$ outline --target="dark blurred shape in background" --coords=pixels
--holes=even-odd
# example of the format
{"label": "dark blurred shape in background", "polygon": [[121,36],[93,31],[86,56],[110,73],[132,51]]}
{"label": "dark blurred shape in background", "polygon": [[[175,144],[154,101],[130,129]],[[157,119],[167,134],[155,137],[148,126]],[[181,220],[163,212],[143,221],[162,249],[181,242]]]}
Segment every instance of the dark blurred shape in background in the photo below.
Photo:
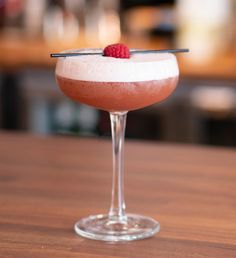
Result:
{"label": "dark blurred shape in background", "polygon": [[100,136],[110,135],[110,127],[108,114],[66,99],[57,88],[54,76],[55,60],[49,59],[49,54],[69,48],[102,47],[108,44],[121,41],[133,48],[157,49],[162,48],[187,47],[191,49],[191,53],[178,56],[181,73],[180,83],[174,94],[166,101],[158,105],[154,105],[144,110],[130,111],[127,127],[127,137],[142,139],[230,146],[236,146],[236,0],[230,0],[175,0],[170,1],[138,0],[63,0],[0,0],[0,129],[26,131],[31,133]]}

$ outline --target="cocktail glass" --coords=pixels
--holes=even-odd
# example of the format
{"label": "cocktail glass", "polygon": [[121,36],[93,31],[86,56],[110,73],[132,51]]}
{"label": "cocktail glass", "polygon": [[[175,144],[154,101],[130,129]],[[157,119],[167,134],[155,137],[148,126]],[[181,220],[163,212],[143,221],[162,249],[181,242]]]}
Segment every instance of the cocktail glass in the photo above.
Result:
{"label": "cocktail glass", "polygon": [[[161,101],[168,97],[176,87],[179,73],[177,61],[173,54],[163,54],[158,53],[154,54],[133,54],[130,59],[122,59],[110,57],[105,57],[100,54],[96,55],[90,55],[63,57],[58,58],[56,69],[56,80],[63,93],[72,99],[102,110],[108,111],[110,114],[112,137],[113,167],[113,173],[111,205],[108,214],[93,215],[80,219],[75,225],[75,229],[76,233],[84,237],[97,240],[112,241],[127,241],[141,239],[152,236],[160,230],[160,224],[155,220],[145,216],[133,214],[126,214],[123,186],[124,172],[124,138],[127,112],[133,110],[145,107]],[[101,49],[85,49],[83,50],[70,50],[65,52],[90,52],[92,53],[101,52]]]}

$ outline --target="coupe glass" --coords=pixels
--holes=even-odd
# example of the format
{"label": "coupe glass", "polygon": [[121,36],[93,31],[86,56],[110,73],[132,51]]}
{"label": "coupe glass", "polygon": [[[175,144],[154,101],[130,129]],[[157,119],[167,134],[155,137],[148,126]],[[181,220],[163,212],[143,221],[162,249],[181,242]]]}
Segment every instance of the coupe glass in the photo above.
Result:
{"label": "coupe glass", "polygon": [[[129,60],[118,60],[115,58],[101,57],[88,58],[84,56],[62,57],[58,58],[56,69],[56,76],[57,82],[63,93],[72,99],[80,102],[109,112],[110,114],[112,137],[113,167],[113,172],[111,204],[108,214],[93,215],[80,219],[74,226],[76,233],[84,237],[97,240],[110,241],[127,241],[141,239],[152,236],[160,230],[160,223],[149,217],[133,214],[127,214],[124,196],[124,188],[123,184],[124,176],[124,140],[126,121],[126,116],[128,111],[145,107],[161,101],[168,97],[172,93],[176,86],[178,81],[178,65],[174,54],[152,54],[151,58],[144,55],[137,57],[133,57]],[[102,51],[99,49],[92,49],[78,50],[70,50],[65,52],[91,52]],[[90,76],[86,78],[85,74]],[[106,75],[103,80],[103,74]],[[115,80],[109,78],[116,78]]]}

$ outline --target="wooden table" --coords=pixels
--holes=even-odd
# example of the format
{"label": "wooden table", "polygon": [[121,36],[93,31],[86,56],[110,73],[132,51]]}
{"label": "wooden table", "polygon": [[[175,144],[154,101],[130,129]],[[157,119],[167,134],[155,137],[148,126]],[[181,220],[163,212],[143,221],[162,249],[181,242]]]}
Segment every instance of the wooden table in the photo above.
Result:
{"label": "wooden table", "polygon": [[73,224],[80,218],[89,214],[105,213],[109,207],[111,180],[111,144],[109,140],[53,137],[36,137],[23,134],[9,134],[1,132],[0,137],[0,257],[8,258],[67,257],[99,258],[124,257],[162,258],[177,257],[182,258],[186,257],[201,258],[236,257],[236,149],[231,149],[199,147],[188,145],[165,145],[167,144],[128,141],[126,145],[126,168],[125,189],[128,211],[145,214],[159,220],[161,224],[161,229],[160,233],[149,239],[125,243],[114,244],[84,239],[76,235],[73,229]]}

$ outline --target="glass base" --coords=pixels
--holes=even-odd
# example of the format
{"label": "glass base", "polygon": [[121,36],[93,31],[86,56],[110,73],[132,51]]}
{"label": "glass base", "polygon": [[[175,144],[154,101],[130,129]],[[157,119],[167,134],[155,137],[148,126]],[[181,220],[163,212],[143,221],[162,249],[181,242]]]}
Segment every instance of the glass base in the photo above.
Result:
{"label": "glass base", "polygon": [[84,237],[96,240],[109,241],[129,241],[147,238],[152,236],[160,230],[160,223],[151,218],[139,215],[131,214],[127,214],[127,219],[121,222],[117,222],[116,220],[111,220],[109,216],[100,214],[102,215],[93,215],[82,219],[75,224],[75,229],[76,233]]}

